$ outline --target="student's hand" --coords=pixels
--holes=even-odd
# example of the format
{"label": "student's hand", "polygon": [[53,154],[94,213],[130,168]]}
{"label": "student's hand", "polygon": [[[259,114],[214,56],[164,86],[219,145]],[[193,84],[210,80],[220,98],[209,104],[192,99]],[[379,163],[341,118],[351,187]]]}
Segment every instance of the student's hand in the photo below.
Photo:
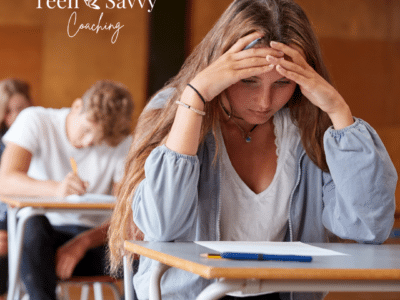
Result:
{"label": "student's hand", "polygon": [[255,32],[240,39],[225,53],[201,72],[197,74],[195,78],[190,83],[202,94],[206,101],[210,101],[230,86],[238,82],[239,80],[259,75],[272,70],[275,67],[265,59],[267,55],[272,55],[276,57],[283,57],[283,52],[268,47],[253,48],[243,51],[242,50],[249,44],[257,38],[262,37],[262,34]]}
{"label": "student's hand", "polygon": [[74,270],[76,266],[86,253],[88,249],[84,242],[78,238],[74,238],[69,241],[65,244],[58,248],[56,254],[56,275],[61,279],[67,279],[71,277]]}
{"label": "student's hand", "polygon": [[275,42],[271,42],[271,47],[282,52],[291,58],[292,62],[281,57],[277,57],[272,55],[267,55],[267,61],[271,64],[275,65],[278,72],[287,78],[296,82],[300,87],[302,93],[306,97],[316,106],[328,114],[332,121],[335,129],[340,129],[350,125],[354,122],[349,107],[343,98],[334,87],[330,84],[309,65],[302,54],[302,50],[294,45],[289,46],[282,43]]}
{"label": "student's hand", "polygon": [[79,177],[78,175],[73,172],[69,172],[62,182],[59,183],[56,194],[59,197],[65,197],[73,194],[82,195],[87,192],[86,191],[88,186],[88,182],[82,181]]}

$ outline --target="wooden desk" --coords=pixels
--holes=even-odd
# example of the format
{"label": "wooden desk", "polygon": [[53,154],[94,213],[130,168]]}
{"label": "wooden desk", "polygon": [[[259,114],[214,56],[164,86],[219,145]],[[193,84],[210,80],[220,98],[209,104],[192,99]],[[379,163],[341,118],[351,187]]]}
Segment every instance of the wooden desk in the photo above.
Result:
{"label": "wooden desk", "polygon": [[254,293],[272,291],[302,291],[306,292],[345,291],[400,291],[400,245],[332,244],[317,243],[312,245],[348,254],[344,256],[315,256],[311,263],[265,261],[240,261],[213,259],[207,259],[200,256],[201,253],[214,252],[209,249],[190,242],[184,243],[139,242],[125,241],[126,250],[154,259],[160,263],[152,275],[150,283],[150,300],[161,299],[160,292],[160,281],[162,275],[170,266],[191,272],[207,279],[220,279],[207,287],[198,297],[197,300],[218,299],[227,293],[239,290]]}
{"label": "wooden desk", "polygon": [[[31,217],[35,215],[42,215],[48,212],[66,213],[71,212],[75,213],[82,212],[88,214],[101,215],[110,214],[110,210],[114,208],[115,204],[111,202],[73,202],[58,198],[52,197],[26,197],[4,196],[0,196],[0,201],[6,203],[8,208],[7,212],[8,216],[7,231],[8,229],[9,285],[7,300],[19,299],[20,287],[20,267],[24,229],[26,221]],[[28,207],[32,208],[17,219],[17,215],[20,210]]]}

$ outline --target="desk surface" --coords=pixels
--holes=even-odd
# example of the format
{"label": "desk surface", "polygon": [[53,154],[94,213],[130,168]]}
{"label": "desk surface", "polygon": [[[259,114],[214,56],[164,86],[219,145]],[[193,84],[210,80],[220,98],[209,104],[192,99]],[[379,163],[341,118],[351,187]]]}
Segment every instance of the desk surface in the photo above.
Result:
{"label": "desk surface", "polygon": [[[114,208],[115,203],[111,202],[77,202],[69,201],[63,198],[37,196],[39,197],[16,196],[0,195],[0,201],[6,203],[8,206],[8,225],[9,267],[9,286],[7,300],[13,300],[18,293],[20,277],[20,266],[22,251],[22,241],[24,233],[24,227],[27,219],[33,215],[54,211],[61,211],[68,212],[72,210],[88,213],[99,214],[107,213]],[[25,207],[30,207],[34,209],[28,211],[23,215],[19,216],[19,220],[17,217],[18,212]]]}
{"label": "desk surface", "polygon": [[116,203],[110,202],[76,202],[65,200],[64,198],[50,197],[39,196],[35,197],[15,196],[0,195],[0,201],[9,205],[13,207],[23,208],[24,207],[29,207],[49,209],[109,209],[113,209]]}
{"label": "desk surface", "polygon": [[177,243],[125,241],[125,249],[158,261],[166,265],[188,271],[209,279],[217,278],[242,279],[295,280],[368,280],[374,281],[379,280],[400,280],[400,245],[377,245],[329,243],[312,243],[312,245],[348,254],[340,256],[314,256],[312,263],[264,261],[239,261],[219,259],[209,259],[201,257],[200,253],[209,253],[214,251],[191,242]]}

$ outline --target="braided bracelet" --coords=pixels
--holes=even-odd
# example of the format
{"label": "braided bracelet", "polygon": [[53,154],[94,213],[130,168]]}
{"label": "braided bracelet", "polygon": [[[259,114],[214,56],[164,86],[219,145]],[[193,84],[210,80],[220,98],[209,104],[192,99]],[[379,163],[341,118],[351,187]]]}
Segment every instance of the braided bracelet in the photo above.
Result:
{"label": "braided bracelet", "polygon": [[192,85],[188,83],[187,85],[193,89],[195,91],[202,101],[205,106],[206,104],[206,102],[203,96],[199,93],[197,89],[192,86]]}
{"label": "braided bracelet", "polygon": [[189,105],[178,100],[177,99],[176,104],[177,104],[182,106],[193,111],[194,112],[202,116],[204,116],[207,114],[203,111],[201,111],[197,109],[192,107]]}

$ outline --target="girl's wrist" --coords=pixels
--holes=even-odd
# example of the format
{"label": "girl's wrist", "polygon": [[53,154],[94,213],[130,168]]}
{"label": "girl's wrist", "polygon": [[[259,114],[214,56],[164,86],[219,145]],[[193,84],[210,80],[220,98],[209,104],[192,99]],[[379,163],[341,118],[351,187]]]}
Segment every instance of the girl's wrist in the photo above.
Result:
{"label": "girl's wrist", "polygon": [[205,106],[206,104],[205,98],[202,95],[194,86],[189,83],[186,85],[189,86],[198,96],[203,103]]}
{"label": "girl's wrist", "polygon": [[210,94],[210,89],[207,85],[207,81],[202,80],[199,76],[196,76],[194,79],[189,82],[190,85],[200,93],[203,98],[205,102],[207,102],[211,101],[214,97],[211,95]]}
{"label": "girl's wrist", "polygon": [[349,106],[345,103],[343,103],[334,111],[327,114],[330,118],[332,122],[334,129],[337,130],[342,129],[354,123],[354,120]]}
{"label": "girl's wrist", "polygon": [[[188,85],[187,85],[185,89],[182,94],[181,99],[180,101],[198,110],[204,111],[205,105],[198,93],[194,90],[196,89],[197,91],[197,88],[194,89]],[[202,95],[200,91],[198,91],[200,94],[204,99],[206,101],[203,95]],[[190,83],[193,87],[195,87],[194,85]]]}

